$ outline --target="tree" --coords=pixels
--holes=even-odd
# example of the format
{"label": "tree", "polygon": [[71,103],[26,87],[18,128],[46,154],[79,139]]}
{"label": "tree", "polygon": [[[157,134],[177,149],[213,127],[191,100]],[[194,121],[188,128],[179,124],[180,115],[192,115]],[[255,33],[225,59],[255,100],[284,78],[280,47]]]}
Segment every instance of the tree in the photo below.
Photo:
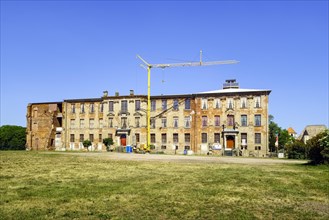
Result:
{"label": "tree", "polygon": [[291,137],[286,129],[281,130],[280,128],[280,130],[278,139],[279,149],[284,149],[285,145],[293,142],[293,137]]}
{"label": "tree", "polygon": [[320,133],[314,137],[308,140],[306,144],[308,146],[309,150],[309,160],[310,158],[312,164],[318,164],[329,163],[329,153],[328,155],[329,149],[329,131],[327,130],[325,131]]}
{"label": "tree", "polygon": [[24,150],[27,148],[25,147],[26,141],[26,128],[19,126],[9,125],[5,125],[0,127],[0,150]]}
{"label": "tree", "polygon": [[275,144],[276,140],[276,135],[280,133],[281,128],[274,122],[274,117],[271,115],[269,115],[269,146],[270,152],[276,152],[276,148]]}
{"label": "tree", "polygon": [[83,141],[83,145],[86,149],[87,148],[88,151],[88,147],[92,145],[91,141],[89,140],[85,140]]}
{"label": "tree", "polygon": [[103,139],[103,143],[106,147],[108,152],[109,150],[110,152],[110,146],[114,144],[112,143],[114,143],[112,138],[107,138]]}
{"label": "tree", "polygon": [[321,153],[323,157],[324,161],[325,164],[329,164],[329,131],[328,129],[323,133],[325,133],[324,137],[320,139],[320,146],[323,147],[323,151],[322,149]]}

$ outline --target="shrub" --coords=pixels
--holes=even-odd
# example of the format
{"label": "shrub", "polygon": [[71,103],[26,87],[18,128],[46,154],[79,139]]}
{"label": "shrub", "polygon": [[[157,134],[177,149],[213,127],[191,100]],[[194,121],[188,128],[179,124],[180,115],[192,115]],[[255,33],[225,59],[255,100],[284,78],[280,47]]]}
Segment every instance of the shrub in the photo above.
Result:
{"label": "shrub", "polygon": [[104,140],[103,138],[103,143],[106,147],[107,151],[110,151],[110,146],[114,144],[114,143],[112,138],[105,138]]}
{"label": "shrub", "polygon": [[290,144],[286,145],[286,152],[289,159],[307,159],[308,155],[308,151],[306,145],[301,141],[296,141]]}
{"label": "shrub", "polygon": [[92,145],[91,141],[89,140],[85,140],[83,141],[83,145],[86,149],[87,148],[88,151],[88,147]]}
{"label": "shrub", "polygon": [[307,145],[309,148],[309,160],[310,158],[312,164],[318,164],[329,163],[329,139],[329,131],[327,130],[319,134],[307,141]]}

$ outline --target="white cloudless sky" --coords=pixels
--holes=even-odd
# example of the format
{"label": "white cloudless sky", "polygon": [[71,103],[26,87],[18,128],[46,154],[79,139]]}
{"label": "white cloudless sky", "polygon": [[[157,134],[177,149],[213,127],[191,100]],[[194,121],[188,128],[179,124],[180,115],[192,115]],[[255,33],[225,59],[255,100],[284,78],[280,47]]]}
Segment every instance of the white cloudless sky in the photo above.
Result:
{"label": "white cloudless sky", "polygon": [[232,59],[239,60],[240,64],[158,69],[152,69],[151,94],[186,94],[221,89],[225,79],[237,79],[242,89],[270,89],[269,113],[274,116],[274,121],[282,128],[292,127],[299,133],[308,124],[325,124],[328,128],[328,1],[164,1],[158,2],[154,1],[1,1],[1,125],[8,124],[26,126],[26,108],[28,103],[62,101],[65,99],[101,97],[104,90],[108,90],[111,96],[115,93],[128,94],[130,89],[135,90],[135,94],[147,94],[147,71],[140,67],[141,61],[136,58],[137,53],[150,63],[170,63],[190,61],[198,61],[200,48],[203,50],[203,61],[228,60]]}

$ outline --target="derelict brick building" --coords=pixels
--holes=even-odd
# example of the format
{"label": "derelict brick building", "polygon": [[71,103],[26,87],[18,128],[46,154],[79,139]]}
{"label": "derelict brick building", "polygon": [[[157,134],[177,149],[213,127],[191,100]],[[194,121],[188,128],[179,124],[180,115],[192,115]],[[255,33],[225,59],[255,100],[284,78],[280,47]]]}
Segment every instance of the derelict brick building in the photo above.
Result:
{"label": "derelict brick building", "polygon": [[[246,89],[240,89],[238,83],[234,80],[227,80],[222,89],[207,92],[192,94],[151,96],[151,143],[154,147],[153,151],[182,154],[186,150],[191,150],[195,153],[200,154],[236,155],[264,157],[268,154],[268,107],[270,90]],[[137,95],[131,90],[129,95],[122,96],[117,93],[110,97],[106,91],[101,98],[63,100],[63,102],[35,103],[29,104],[27,108],[27,148],[33,150],[83,150],[82,142],[87,139],[92,142],[91,150],[105,150],[102,140],[110,136],[114,141],[116,146],[132,146],[139,147],[147,142],[147,127],[146,119],[147,95]]]}

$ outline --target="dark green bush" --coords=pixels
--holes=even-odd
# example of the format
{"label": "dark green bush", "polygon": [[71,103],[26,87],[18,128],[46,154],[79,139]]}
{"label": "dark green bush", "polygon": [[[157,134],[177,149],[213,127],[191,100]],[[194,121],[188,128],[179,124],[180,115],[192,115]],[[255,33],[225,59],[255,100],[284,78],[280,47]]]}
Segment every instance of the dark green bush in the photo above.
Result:
{"label": "dark green bush", "polygon": [[312,164],[321,164],[325,163],[328,164],[329,162],[329,131],[327,130],[319,134],[307,141],[307,145],[309,148],[309,160],[310,158]]}
{"label": "dark green bush", "polygon": [[296,141],[290,144],[286,145],[286,153],[289,159],[307,159],[308,154],[308,150],[305,144],[301,141]]}
{"label": "dark green bush", "polygon": [[25,147],[26,141],[26,128],[19,126],[9,125],[5,125],[0,127],[0,150],[24,150],[27,148]]}

